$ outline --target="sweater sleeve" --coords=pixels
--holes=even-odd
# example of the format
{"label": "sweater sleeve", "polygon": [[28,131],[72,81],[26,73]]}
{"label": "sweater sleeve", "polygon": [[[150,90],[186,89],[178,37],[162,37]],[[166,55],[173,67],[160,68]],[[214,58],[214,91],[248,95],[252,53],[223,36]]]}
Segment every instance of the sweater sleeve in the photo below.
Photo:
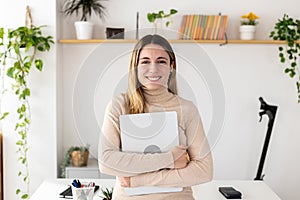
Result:
{"label": "sweater sleeve", "polygon": [[110,102],[106,110],[103,125],[101,131],[99,146],[99,159],[98,159],[101,172],[107,174],[117,176],[134,176],[143,173],[147,172],[156,171],[165,168],[170,168],[174,167],[174,162],[172,152],[150,154],[121,152],[121,144],[119,122],[119,117],[124,111],[123,100],[122,102],[123,97],[119,97]]}
{"label": "sweater sleeve", "polygon": [[209,145],[206,137],[204,132],[200,116],[197,110],[196,106],[192,106],[189,110],[189,119],[186,126],[185,133],[187,137],[188,147],[188,152],[191,160],[188,165],[184,168],[178,169],[165,169],[153,172],[145,173],[141,174],[137,176],[131,177],[131,187],[145,186],[180,187],[186,187],[210,181],[213,176],[213,163]]}

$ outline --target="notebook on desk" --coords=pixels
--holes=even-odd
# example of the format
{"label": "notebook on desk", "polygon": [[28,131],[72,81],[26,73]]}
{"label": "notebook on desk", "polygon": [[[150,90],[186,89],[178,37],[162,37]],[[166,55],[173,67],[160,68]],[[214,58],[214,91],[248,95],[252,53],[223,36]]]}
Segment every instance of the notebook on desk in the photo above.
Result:
{"label": "notebook on desk", "polygon": [[[179,145],[177,114],[174,110],[170,112],[165,112],[147,113],[137,114],[121,115],[120,118],[121,140],[122,147],[122,151],[130,152],[151,153],[156,153],[167,152],[175,146]],[[127,196],[131,196],[136,195],[157,193],[172,192],[177,192],[182,191],[183,188],[171,187],[138,187],[134,188],[125,188],[125,192]]]}

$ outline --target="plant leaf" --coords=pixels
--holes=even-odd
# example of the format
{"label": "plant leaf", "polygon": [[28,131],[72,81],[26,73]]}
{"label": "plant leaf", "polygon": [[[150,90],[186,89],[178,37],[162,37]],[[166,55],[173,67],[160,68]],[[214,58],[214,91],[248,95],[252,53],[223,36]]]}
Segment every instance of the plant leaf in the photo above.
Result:
{"label": "plant leaf", "polygon": [[14,67],[10,67],[7,71],[7,76],[11,78],[15,77],[14,76],[15,67],[14,69]]}
{"label": "plant leaf", "polygon": [[0,119],[1,120],[6,119],[4,118],[10,114],[7,112],[3,113],[3,114]]}
{"label": "plant leaf", "polygon": [[43,67],[43,63],[41,59],[36,59],[35,61],[35,65],[38,70],[41,71],[42,71]]}
{"label": "plant leaf", "polygon": [[16,190],[16,194],[18,194],[22,191],[19,189],[18,189]]}

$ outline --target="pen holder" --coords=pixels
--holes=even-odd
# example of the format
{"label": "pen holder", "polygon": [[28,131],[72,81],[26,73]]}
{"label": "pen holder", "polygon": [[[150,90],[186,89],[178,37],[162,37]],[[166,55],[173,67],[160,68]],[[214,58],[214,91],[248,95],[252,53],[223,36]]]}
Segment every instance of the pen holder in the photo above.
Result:
{"label": "pen holder", "polygon": [[73,200],[93,200],[94,192],[94,188],[96,187],[85,187],[77,188],[73,186],[72,187],[72,192]]}

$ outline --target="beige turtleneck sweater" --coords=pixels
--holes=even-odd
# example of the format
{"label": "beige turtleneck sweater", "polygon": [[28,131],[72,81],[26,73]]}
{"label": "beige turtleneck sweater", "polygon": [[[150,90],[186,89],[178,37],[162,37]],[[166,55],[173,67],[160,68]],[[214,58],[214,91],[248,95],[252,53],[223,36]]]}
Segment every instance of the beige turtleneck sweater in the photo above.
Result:
{"label": "beige turtleneck sweater", "polygon": [[128,197],[121,186],[117,179],[113,194],[113,200],[130,200],[153,199],[157,200],[161,199],[186,200],[193,199],[192,191],[190,186],[210,181],[212,178],[213,168],[212,159],[209,146],[204,132],[200,116],[196,106],[191,102],[171,93],[170,94],[166,88],[162,88],[154,91],[144,91],[144,95],[146,100],[146,112],[176,111],[178,116],[179,136],[180,144],[188,146],[188,152],[191,160],[185,168],[179,169],[174,169],[174,162],[172,152],[148,154],[138,153],[129,153],[121,151],[121,142],[120,135],[119,116],[125,114],[124,94],[116,97],[111,101],[107,107],[102,128],[100,140],[99,163],[100,169],[102,173],[118,176],[131,177],[131,187],[148,186],[171,187],[184,187],[183,192],[169,193],[164,193],[134,196]]}

